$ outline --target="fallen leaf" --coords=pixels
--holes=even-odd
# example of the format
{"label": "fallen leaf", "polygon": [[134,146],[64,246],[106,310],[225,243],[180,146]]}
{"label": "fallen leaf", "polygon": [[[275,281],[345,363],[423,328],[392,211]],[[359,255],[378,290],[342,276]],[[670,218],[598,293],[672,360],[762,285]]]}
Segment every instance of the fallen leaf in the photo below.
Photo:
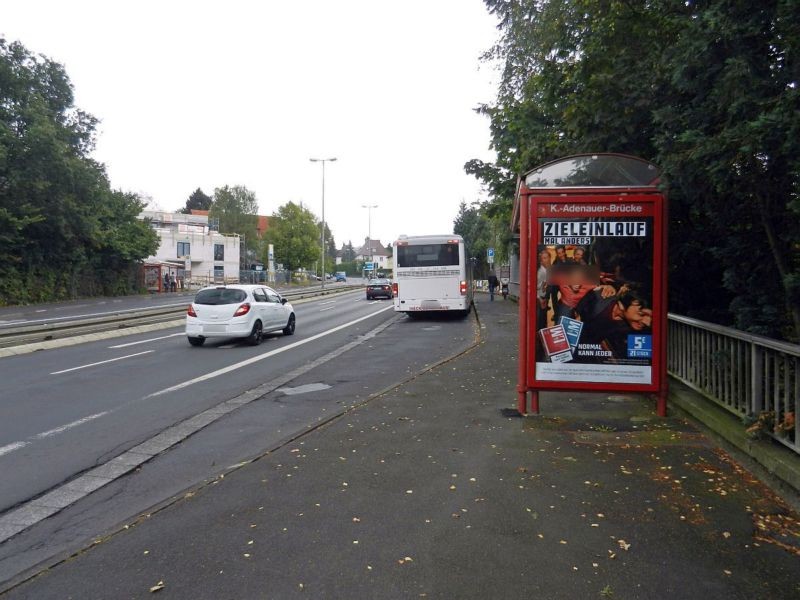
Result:
{"label": "fallen leaf", "polygon": [[726,538],[726,539],[731,537],[731,536],[730,532],[726,532],[728,531],[722,533],[723,537]]}
{"label": "fallen leaf", "polygon": [[620,539],[617,541],[620,548],[626,551],[632,546],[624,540]]}
{"label": "fallen leaf", "polygon": [[160,581],[149,589],[150,593],[154,593],[164,589],[165,585],[163,581],[164,580]]}

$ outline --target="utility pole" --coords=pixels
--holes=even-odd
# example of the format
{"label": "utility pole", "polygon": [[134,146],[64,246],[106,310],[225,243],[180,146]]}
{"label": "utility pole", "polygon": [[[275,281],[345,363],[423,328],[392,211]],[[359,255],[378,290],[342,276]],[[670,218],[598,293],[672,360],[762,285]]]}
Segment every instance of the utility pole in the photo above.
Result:
{"label": "utility pole", "polygon": [[322,162],[322,212],[321,235],[321,266],[320,270],[322,290],[325,286],[325,207],[325,162],[333,162],[337,160],[337,158],[333,157],[331,158],[309,158],[311,162]]}

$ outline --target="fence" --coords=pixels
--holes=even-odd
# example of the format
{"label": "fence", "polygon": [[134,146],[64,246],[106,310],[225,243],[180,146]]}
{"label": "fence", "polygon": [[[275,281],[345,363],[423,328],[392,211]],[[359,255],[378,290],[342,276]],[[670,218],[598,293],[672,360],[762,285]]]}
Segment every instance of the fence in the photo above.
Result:
{"label": "fence", "polygon": [[668,329],[668,369],[671,375],[738,416],[755,420],[752,429],[766,433],[800,454],[800,424],[796,419],[800,405],[800,346],[677,315],[670,314]]}

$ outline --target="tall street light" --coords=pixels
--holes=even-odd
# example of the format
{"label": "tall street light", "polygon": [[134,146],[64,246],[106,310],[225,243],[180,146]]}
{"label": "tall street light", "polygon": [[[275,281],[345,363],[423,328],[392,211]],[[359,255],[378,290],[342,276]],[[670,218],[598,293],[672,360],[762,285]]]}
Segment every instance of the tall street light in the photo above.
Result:
{"label": "tall street light", "polygon": [[370,262],[372,266],[372,274],[374,278],[376,271],[374,261],[374,256],[372,252],[371,226],[371,210],[378,207],[378,205],[362,205],[362,208],[368,208],[368,243],[370,255]]}
{"label": "tall street light", "polygon": [[321,283],[323,290],[325,286],[325,260],[324,262],[325,254],[325,162],[333,162],[337,160],[337,158],[334,157],[330,158],[309,158],[311,162],[322,162],[322,215],[321,238]]}

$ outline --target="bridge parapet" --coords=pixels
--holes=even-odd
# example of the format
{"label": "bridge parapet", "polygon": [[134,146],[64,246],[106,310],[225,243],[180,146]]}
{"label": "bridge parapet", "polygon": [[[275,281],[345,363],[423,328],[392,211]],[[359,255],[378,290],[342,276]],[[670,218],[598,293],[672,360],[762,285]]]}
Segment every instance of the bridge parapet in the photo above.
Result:
{"label": "bridge parapet", "polygon": [[800,422],[796,419],[800,408],[800,345],[789,343],[670,313],[668,317],[668,373],[744,420],[753,420],[749,430],[768,435],[800,454]]}

